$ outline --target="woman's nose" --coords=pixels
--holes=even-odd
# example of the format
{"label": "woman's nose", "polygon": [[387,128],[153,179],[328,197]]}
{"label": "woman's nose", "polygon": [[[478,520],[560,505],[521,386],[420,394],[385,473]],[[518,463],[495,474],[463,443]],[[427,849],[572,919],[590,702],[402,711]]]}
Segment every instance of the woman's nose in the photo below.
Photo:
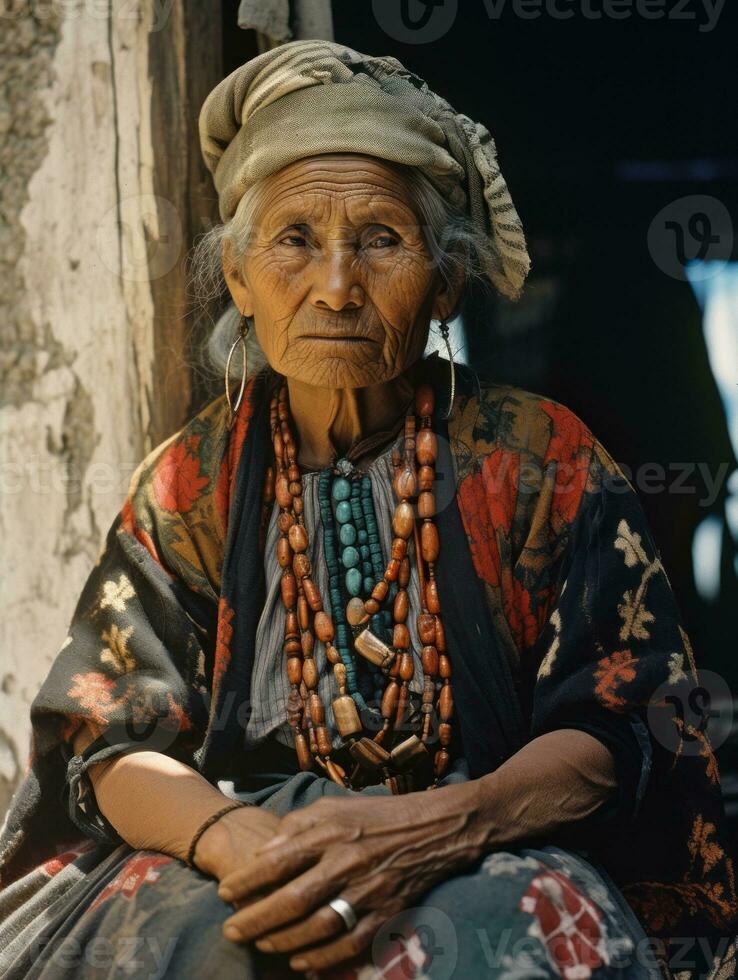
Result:
{"label": "woman's nose", "polygon": [[314,306],[335,311],[361,308],[364,304],[365,296],[356,267],[354,250],[347,246],[342,246],[325,252],[317,264],[311,299]]}

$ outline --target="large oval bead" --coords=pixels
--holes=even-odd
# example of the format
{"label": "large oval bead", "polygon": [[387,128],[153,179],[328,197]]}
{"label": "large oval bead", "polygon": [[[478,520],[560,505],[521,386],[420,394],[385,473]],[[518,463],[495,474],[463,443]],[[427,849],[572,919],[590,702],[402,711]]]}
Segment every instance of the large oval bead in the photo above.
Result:
{"label": "large oval bead", "polygon": [[296,580],[294,574],[288,570],[282,576],[280,584],[282,601],[284,605],[288,609],[295,605],[297,594],[297,589]]}
{"label": "large oval bead", "polygon": [[422,519],[435,517],[435,497],[432,491],[422,491],[418,498],[418,514]]}
{"label": "large oval bead", "polygon": [[441,722],[449,722],[453,714],[453,699],[452,690],[450,684],[446,683],[441,690],[439,700],[439,711]]}
{"label": "large oval bead", "polygon": [[400,690],[400,686],[397,682],[393,680],[387,686],[382,697],[381,706],[381,713],[383,718],[388,719],[392,717],[396,709],[399,698]]}
{"label": "large oval bead", "polygon": [[423,559],[427,562],[433,562],[437,561],[439,553],[439,538],[437,529],[435,525],[432,521],[427,520],[423,522],[421,529],[421,548]]}
{"label": "large oval bead", "polygon": [[451,665],[448,656],[444,654],[439,657],[439,676],[444,680],[451,678]]}
{"label": "large oval bead", "polygon": [[348,500],[351,494],[351,486],[348,480],[343,477],[337,477],[333,483],[331,493],[332,499],[337,502]]}
{"label": "large oval bead", "polygon": [[411,568],[409,558],[405,557],[401,562],[397,580],[399,587],[405,589],[409,584],[411,573]]}
{"label": "large oval bead", "polygon": [[418,475],[419,491],[432,491],[434,486],[435,474],[433,467],[426,465],[419,468]]}
{"label": "large oval bead", "polygon": [[392,526],[395,535],[404,539],[409,538],[413,531],[414,523],[414,514],[412,506],[406,502],[402,502],[397,505],[393,517]]}
{"label": "large oval bead", "polygon": [[410,644],[410,637],[408,628],[405,623],[395,623],[393,631],[393,646],[399,650],[405,650],[409,648]]}
{"label": "large oval bead", "polygon": [[400,589],[395,596],[393,607],[393,618],[396,623],[403,623],[406,621],[409,609],[409,600],[407,591],[404,589]]}
{"label": "large oval bead", "polygon": [[345,524],[340,527],[339,538],[340,544],[344,546],[355,545],[357,538],[357,531],[354,525],[350,524]]}
{"label": "large oval bead", "polygon": [[437,583],[435,579],[431,579],[426,584],[426,601],[429,612],[433,614],[437,614],[441,612],[440,602]]}
{"label": "large oval bead", "polygon": [[322,602],[319,591],[312,579],[305,577],[302,581],[302,586],[305,596],[310,607],[315,612],[322,610]]}
{"label": "large oval bead", "polygon": [[287,662],[287,673],[290,684],[299,685],[302,678],[302,664],[303,662],[301,657],[290,657]]}
{"label": "large oval bead", "polygon": [[315,732],[318,750],[319,753],[324,756],[329,755],[332,750],[332,742],[329,734],[327,730],[322,724],[316,727]]}
{"label": "large oval bead", "polygon": [[311,574],[311,563],[309,557],[304,553],[299,553],[294,556],[293,563],[293,570],[297,577],[301,579]]}
{"label": "large oval bead", "polygon": [[277,524],[279,531],[283,534],[288,534],[290,528],[294,523],[294,518],[292,514],[286,511],[282,511],[277,518]]}
{"label": "large oval bead", "polygon": [[414,663],[412,654],[406,652],[401,655],[400,660],[400,665],[399,676],[403,681],[407,681],[411,680],[414,674]]}
{"label": "large oval bead", "polygon": [[414,497],[417,491],[417,478],[415,470],[409,466],[405,466],[397,472],[393,482],[393,488],[398,499],[403,500]]}
{"label": "large oval bead", "polygon": [[[362,585],[362,580],[361,571],[357,568],[351,568],[346,572],[345,579],[346,589],[351,596],[358,597],[361,591]],[[362,611],[363,609],[363,602],[362,604]]]}
{"label": "large oval bead", "polygon": [[306,551],[308,544],[308,536],[306,528],[300,524],[293,524],[290,528],[288,534],[289,543],[295,553],[300,553]]}
{"label": "large oval bead", "polygon": [[434,644],[436,641],[436,619],[433,615],[427,614],[420,614],[417,618],[417,625],[418,635],[422,644]]}
{"label": "large oval bead", "polygon": [[279,565],[283,568],[287,568],[291,564],[293,556],[293,552],[288,539],[284,537],[280,537],[277,544],[277,557]]}
{"label": "large oval bead", "polygon": [[416,440],[416,458],[421,465],[431,465],[436,461],[437,453],[437,441],[435,433],[430,428],[424,428],[417,433]]}
{"label": "large oval bead", "polygon": [[275,490],[278,506],[289,509],[292,505],[293,496],[290,492],[289,487],[289,481],[286,475],[279,475],[275,482]]}
{"label": "large oval bead", "polygon": [[339,502],[336,508],[335,513],[336,519],[339,524],[345,524],[351,521],[352,517],[352,512],[350,502],[344,499],[343,501]]}
{"label": "large oval bead", "polygon": [[313,725],[323,725],[325,721],[325,710],[319,695],[314,691],[309,694],[307,701],[308,708]]}
{"label": "large oval bead", "polygon": [[324,643],[332,641],[335,634],[333,622],[328,614],[324,611],[319,611],[315,613],[314,622],[314,628],[317,638]]}
{"label": "large oval bead", "polygon": [[434,677],[437,675],[439,667],[439,657],[437,649],[433,644],[423,646],[421,654],[422,665],[424,673]]}
{"label": "large oval bead", "polygon": [[416,414],[422,417],[431,416],[433,413],[435,401],[435,395],[432,387],[427,384],[422,384],[416,389],[415,400]]}
{"label": "large oval bead", "polygon": [[308,689],[313,690],[317,687],[318,681],[318,672],[316,663],[313,657],[304,659],[302,671],[302,677]]}
{"label": "large oval bead", "polygon": [[312,769],[313,765],[313,759],[304,735],[300,730],[294,733],[294,743],[299,765],[301,771],[308,771]]}

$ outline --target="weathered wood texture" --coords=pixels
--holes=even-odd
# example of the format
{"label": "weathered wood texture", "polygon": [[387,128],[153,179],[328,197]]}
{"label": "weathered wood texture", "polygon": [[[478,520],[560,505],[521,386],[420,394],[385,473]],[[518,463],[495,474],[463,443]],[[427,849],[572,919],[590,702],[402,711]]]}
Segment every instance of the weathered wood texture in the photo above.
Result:
{"label": "weathered wood texture", "polygon": [[0,26],[0,464],[0,531],[4,557],[0,583],[0,814],[26,762],[29,732],[28,706],[64,638],[73,607],[126,490],[130,473],[143,456],[185,420],[202,395],[186,361],[196,341],[185,285],[184,259],[193,237],[218,218],[214,191],[200,158],[195,125],[200,103],[222,74],[221,3],[190,0],[113,0],[107,5],[81,0],[74,4],[5,3]]}

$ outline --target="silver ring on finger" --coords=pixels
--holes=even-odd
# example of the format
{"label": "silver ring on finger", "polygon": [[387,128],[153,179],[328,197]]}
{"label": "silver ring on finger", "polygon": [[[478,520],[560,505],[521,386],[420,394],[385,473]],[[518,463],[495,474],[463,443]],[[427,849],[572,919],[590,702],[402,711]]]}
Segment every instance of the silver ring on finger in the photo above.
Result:
{"label": "silver ring on finger", "polygon": [[329,907],[337,913],[343,921],[348,933],[356,926],[358,919],[355,911],[352,905],[345,899],[339,897],[328,903]]}

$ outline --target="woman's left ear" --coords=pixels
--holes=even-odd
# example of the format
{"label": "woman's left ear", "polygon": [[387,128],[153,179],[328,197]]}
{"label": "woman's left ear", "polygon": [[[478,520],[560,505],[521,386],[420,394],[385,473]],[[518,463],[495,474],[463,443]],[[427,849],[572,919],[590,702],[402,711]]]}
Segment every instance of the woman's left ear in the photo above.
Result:
{"label": "woman's left ear", "polygon": [[442,277],[433,305],[432,318],[441,321],[448,321],[454,316],[461,301],[463,290],[463,273],[457,275],[451,282]]}

